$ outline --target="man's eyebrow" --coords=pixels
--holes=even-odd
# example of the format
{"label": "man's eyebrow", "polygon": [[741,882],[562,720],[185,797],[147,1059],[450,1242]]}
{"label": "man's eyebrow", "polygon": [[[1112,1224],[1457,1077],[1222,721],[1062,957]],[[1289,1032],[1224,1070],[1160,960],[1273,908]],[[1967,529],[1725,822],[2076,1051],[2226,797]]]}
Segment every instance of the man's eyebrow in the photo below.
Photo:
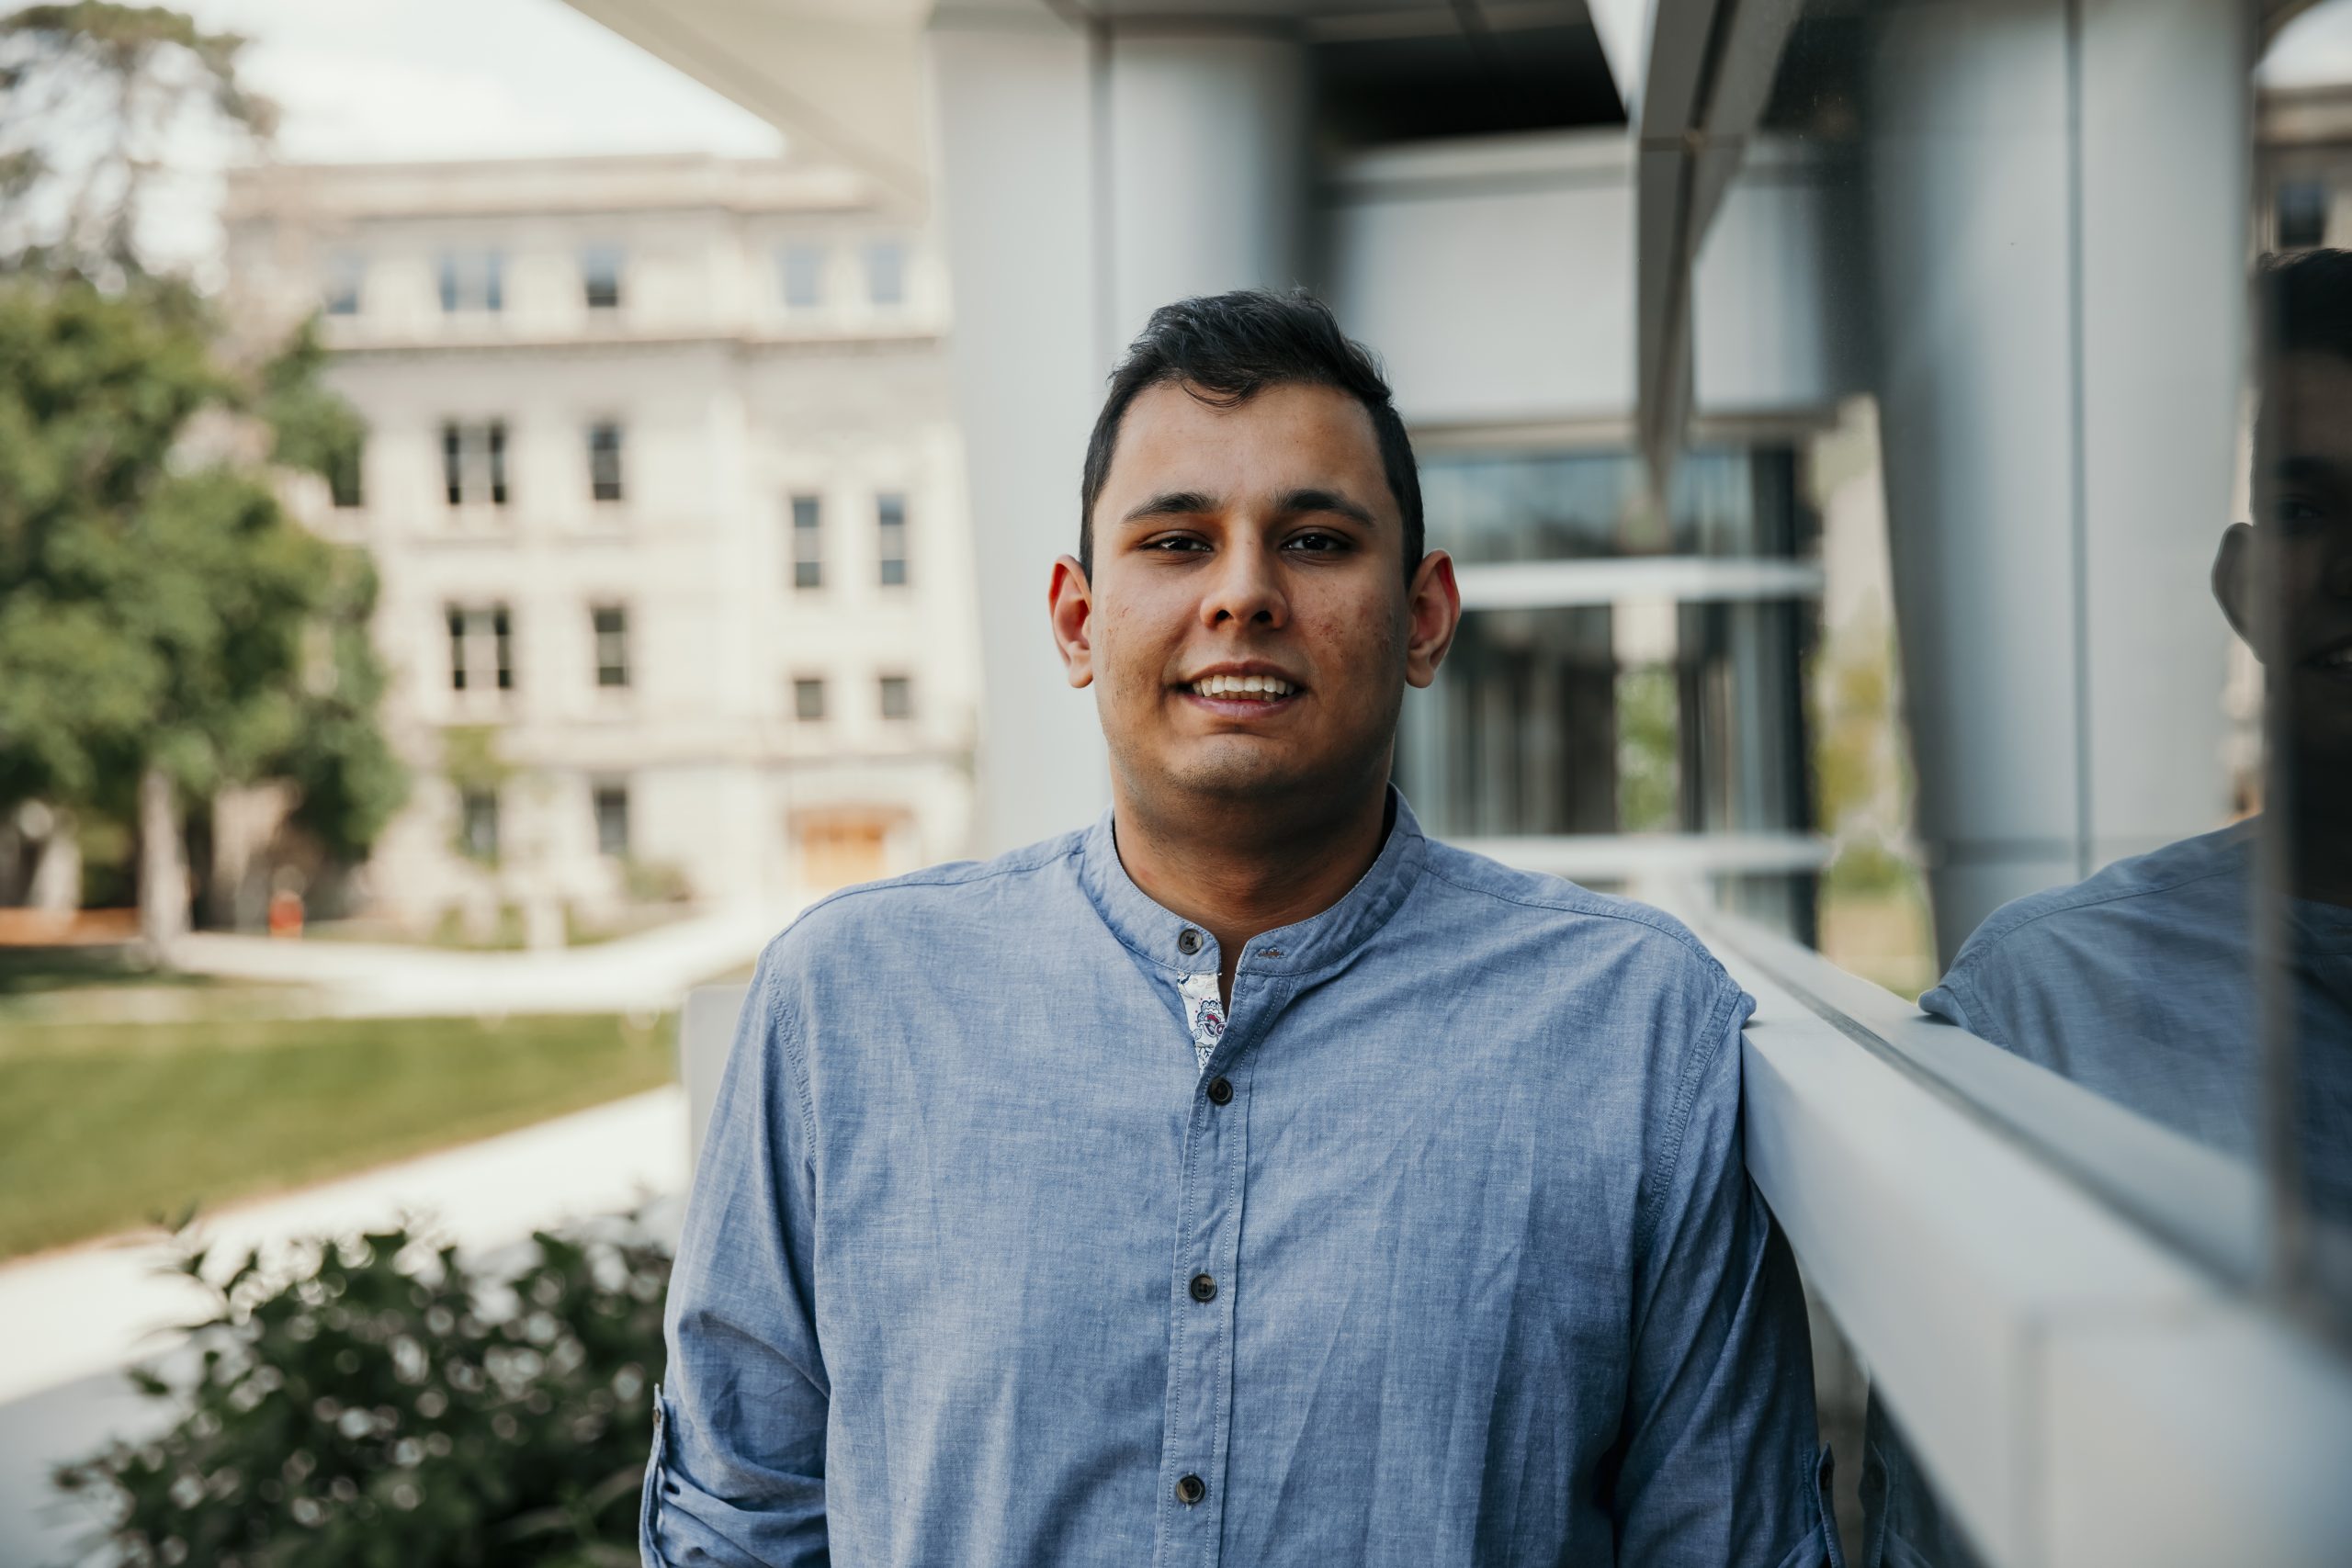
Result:
{"label": "man's eyebrow", "polygon": [[1290,491],[1278,497],[1275,509],[1282,513],[1328,513],[1349,518],[1366,527],[1376,527],[1376,518],[1367,508],[1334,491],[1317,488],[1303,488]]}
{"label": "man's eyebrow", "polygon": [[1122,521],[1129,523],[1159,517],[1194,515],[1214,513],[1219,509],[1219,503],[1213,498],[1202,492],[1191,491],[1165,491],[1154,496],[1124,514]]}
{"label": "man's eyebrow", "polygon": [[2272,461],[2267,467],[2269,474],[2276,479],[2284,482],[2324,482],[2339,479],[2344,474],[2343,466],[2328,459],[2311,456],[2290,454]]}

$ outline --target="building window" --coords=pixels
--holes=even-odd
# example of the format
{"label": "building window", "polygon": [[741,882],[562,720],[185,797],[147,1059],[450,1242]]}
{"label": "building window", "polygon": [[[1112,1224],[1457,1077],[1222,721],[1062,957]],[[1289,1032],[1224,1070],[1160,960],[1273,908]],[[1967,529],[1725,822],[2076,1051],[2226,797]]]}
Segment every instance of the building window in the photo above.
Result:
{"label": "building window", "polygon": [[803,677],[793,681],[795,717],[799,721],[811,722],[823,720],[826,710],[826,683],[821,678]]}
{"label": "building window", "polygon": [[790,500],[793,573],[793,585],[799,590],[813,590],[822,587],[822,540],[820,499],[813,495],[795,495]]}
{"label": "building window", "polygon": [[879,681],[879,701],[881,716],[887,720],[906,720],[913,717],[913,705],[910,678],[901,675],[883,675]]}
{"label": "building window", "polygon": [[338,254],[329,258],[322,301],[325,313],[331,316],[354,316],[360,312],[365,268],[364,258],[350,254]]}
{"label": "building window", "polygon": [[448,606],[445,614],[449,640],[451,689],[459,692],[494,689],[506,692],[514,688],[511,614],[503,604],[485,606]]}
{"label": "building window", "polygon": [[2300,180],[2281,183],[2277,188],[2275,199],[2276,249],[2312,249],[2325,243],[2328,216],[2329,194],[2326,186],[2318,181]]}
{"label": "building window", "polygon": [[878,536],[879,582],[885,586],[904,586],[908,581],[908,539],[906,498],[903,493],[882,493],[876,499]]}
{"label": "building window", "polygon": [[596,660],[596,683],[599,688],[627,688],[630,683],[626,608],[616,604],[593,607],[591,611]]}
{"label": "building window", "polygon": [[618,247],[594,246],[582,251],[580,260],[585,306],[592,310],[616,310],[622,303],[623,257]]}
{"label": "building window", "polygon": [[823,281],[827,254],[823,247],[811,244],[794,244],[786,246],[779,256],[783,300],[787,309],[797,310],[815,309],[823,303]]}
{"label": "building window", "polygon": [[506,428],[503,421],[467,423],[445,422],[442,432],[445,491],[447,502],[452,507],[484,504],[504,506],[509,499],[506,473]]}
{"label": "building window", "polygon": [[626,784],[618,783],[603,783],[593,787],[593,802],[599,853],[609,857],[625,858],[629,854],[629,796]]}
{"label": "building window", "polygon": [[339,509],[357,508],[365,504],[362,480],[363,460],[363,445],[355,441],[334,453],[329,462],[327,477],[332,505]]}
{"label": "building window", "polygon": [[876,241],[864,248],[864,262],[869,302],[876,308],[896,308],[905,304],[905,253],[903,245],[896,241]]}
{"label": "building window", "polygon": [[599,502],[616,502],[623,500],[622,457],[623,445],[623,428],[616,423],[605,422],[591,425],[588,434],[589,467],[593,499]]}
{"label": "building window", "polygon": [[460,845],[464,853],[476,860],[495,863],[499,852],[499,804],[495,792],[483,789],[466,789],[461,794]]}
{"label": "building window", "polygon": [[494,250],[446,251],[440,257],[439,271],[441,308],[445,313],[473,312],[497,312],[503,310],[503,254]]}

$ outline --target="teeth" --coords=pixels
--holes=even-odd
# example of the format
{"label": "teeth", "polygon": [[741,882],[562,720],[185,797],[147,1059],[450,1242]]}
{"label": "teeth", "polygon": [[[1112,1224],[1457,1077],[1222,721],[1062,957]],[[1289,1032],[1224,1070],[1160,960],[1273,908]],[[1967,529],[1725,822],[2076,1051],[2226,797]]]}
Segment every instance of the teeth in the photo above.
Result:
{"label": "teeth", "polygon": [[1252,675],[1213,675],[1193,682],[1192,688],[1196,694],[1208,697],[1272,700],[1291,694],[1295,687],[1278,677]]}

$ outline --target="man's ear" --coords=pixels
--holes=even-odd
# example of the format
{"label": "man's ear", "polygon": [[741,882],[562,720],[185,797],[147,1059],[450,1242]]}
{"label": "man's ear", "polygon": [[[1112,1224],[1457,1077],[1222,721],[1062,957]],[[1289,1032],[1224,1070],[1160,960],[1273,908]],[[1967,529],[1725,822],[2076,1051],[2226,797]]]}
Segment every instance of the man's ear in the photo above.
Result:
{"label": "man's ear", "polygon": [[1412,686],[1425,688],[1431,684],[1454,637],[1460,620],[1461,604],[1453,562],[1444,550],[1429,550],[1417,567],[1408,586],[1408,618],[1407,680]]}
{"label": "man's ear", "polygon": [[1075,558],[1064,554],[1055,561],[1049,586],[1049,615],[1052,632],[1072,688],[1083,688],[1092,682],[1091,637],[1091,590],[1084,569]]}
{"label": "man's ear", "polygon": [[2260,543],[2250,525],[2234,522],[2224,531],[2211,571],[2211,592],[2234,632],[2259,656],[2262,649],[2254,635],[2255,608],[2254,600],[2255,568],[2254,554]]}

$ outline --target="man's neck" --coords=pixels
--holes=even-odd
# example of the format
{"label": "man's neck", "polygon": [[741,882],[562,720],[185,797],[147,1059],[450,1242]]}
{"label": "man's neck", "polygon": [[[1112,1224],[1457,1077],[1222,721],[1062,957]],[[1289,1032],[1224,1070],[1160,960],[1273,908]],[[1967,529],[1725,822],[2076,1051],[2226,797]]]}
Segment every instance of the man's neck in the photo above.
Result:
{"label": "man's neck", "polygon": [[1386,835],[1387,795],[1385,783],[1377,781],[1345,810],[1270,811],[1242,804],[1144,804],[1114,784],[1116,850],[1128,876],[1156,903],[1206,931],[1218,943],[1221,957],[1220,993],[1229,1007],[1236,966],[1248,942],[1260,934],[1311,918],[1340,901],[1377,859]]}

